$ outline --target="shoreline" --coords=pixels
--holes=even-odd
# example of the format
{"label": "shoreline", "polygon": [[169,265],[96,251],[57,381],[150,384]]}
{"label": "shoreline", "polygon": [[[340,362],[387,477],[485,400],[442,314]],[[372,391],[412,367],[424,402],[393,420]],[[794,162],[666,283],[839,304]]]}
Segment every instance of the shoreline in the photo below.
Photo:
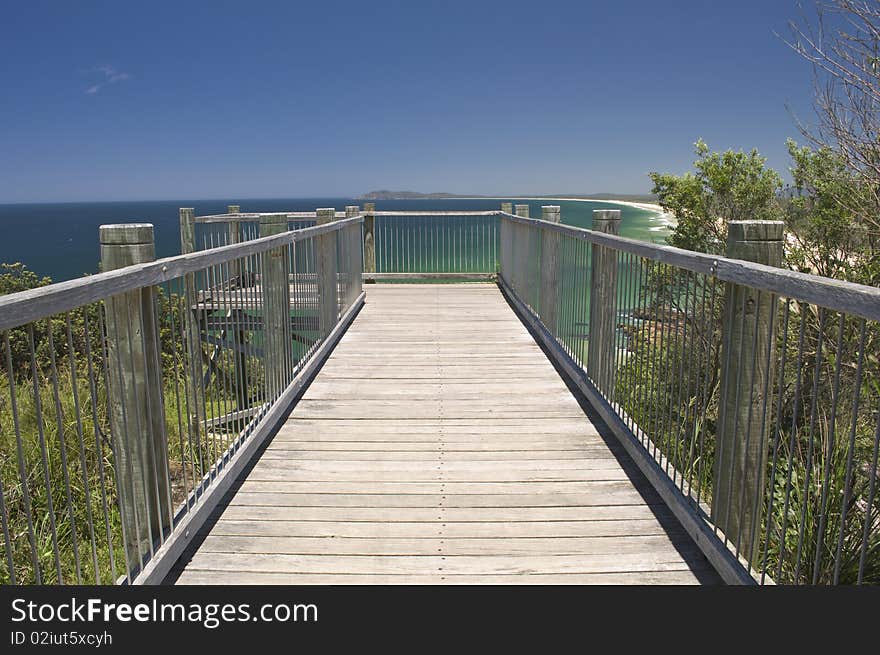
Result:
{"label": "shoreline", "polygon": [[[664,211],[660,205],[653,203],[637,202],[633,201],[610,199],[555,197],[517,197],[513,196],[495,197],[484,197],[478,198],[461,198],[468,200],[484,199],[497,200],[514,200],[547,201],[585,202],[604,203],[621,205],[652,212],[656,215],[652,219],[661,221],[664,228],[674,228],[677,224],[675,217],[671,214]],[[658,228],[650,228],[653,230]]]}

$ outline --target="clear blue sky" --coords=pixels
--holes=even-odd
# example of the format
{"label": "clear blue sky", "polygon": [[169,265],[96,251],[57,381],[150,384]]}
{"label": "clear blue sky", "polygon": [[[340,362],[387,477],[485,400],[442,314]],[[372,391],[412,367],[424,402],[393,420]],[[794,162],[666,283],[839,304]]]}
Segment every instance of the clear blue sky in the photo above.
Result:
{"label": "clear blue sky", "polygon": [[3,53],[0,68],[0,202],[80,200],[345,196],[382,188],[493,194],[580,192],[648,192],[648,171],[683,172],[691,166],[693,141],[702,136],[713,149],[757,147],[775,168],[786,171],[785,137],[798,135],[785,103],[810,118],[810,70],[773,32],[787,33],[787,20],[800,15],[795,0],[691,0],[541,1],[275,2],[31,2],[6,3],[0,14]]}

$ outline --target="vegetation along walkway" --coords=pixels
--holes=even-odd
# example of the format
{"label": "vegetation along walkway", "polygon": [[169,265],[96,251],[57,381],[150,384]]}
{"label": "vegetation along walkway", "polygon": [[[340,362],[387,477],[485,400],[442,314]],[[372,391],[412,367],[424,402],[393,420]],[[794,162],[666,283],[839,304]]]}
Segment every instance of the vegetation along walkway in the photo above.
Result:
{"label": "vegetation along walkway", "polygon": [[204,529],[202,537],[173,571],[178,583],[217,584],[252,583],[713,583],[719,578],[618,444],[594,424],[494,284],[383,285],[367,287],[367,303],[274,439]]}

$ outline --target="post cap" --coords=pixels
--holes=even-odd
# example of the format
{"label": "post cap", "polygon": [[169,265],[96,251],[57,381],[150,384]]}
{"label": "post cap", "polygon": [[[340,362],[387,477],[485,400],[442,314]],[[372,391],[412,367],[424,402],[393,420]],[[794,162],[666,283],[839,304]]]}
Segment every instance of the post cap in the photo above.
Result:
{"label": "post cap", "polygon": [[345,209],[346,213],[353,213],[355,214],[360,213],[360,207],[357,205],[349,205],[344,207],[346,208]]}
{"label": "post cap", "polygon": [[335,208],[316,208],[316,222],[319,224],[323,224],[335,220],[336,215]]}
{"label": "post cap", "polygon": [[154,243],[154,228],[152,224],[146,223],[127,223],[125,224],[107,224],[99,226],[99,240],[101,245],[127,245],[150,244]]}
{"label": "post cap", "polygon": [[599,220],[604,221],[621,221],[621,210],[611,209],[603,209],[601,210],[593,210],[593,220],[595,221]]}
{"label": "post cap", "polygon": [[561,216],[561,210],[560,206],[554,205],[546,205],[541,207],[543,220],[556,223],[556,222],[560,222]]}
{"label": "post cap", "polygon": [[728,225],[728,241],[781,241],[784,237],[784,222],[780,221],[748,220],[743,221],[731,221]]}
{"label": "post cap", "polygon": [[227,208],[227,213],[231,214],[235,214],[240,213],[240,205],[236,204],[234,205],[228,205]]}
{"label": "post cap", "polygon": [[370,212],[375,211],[376,206],[374,202],[365,202],[363,206],[364,212]]}
{"label": "post cap", "polygon": [[282,213],[277,213],[275,214],[265,214],[260,216],[259,222],[262,224],[268,224],[287,223],[287,215]]}

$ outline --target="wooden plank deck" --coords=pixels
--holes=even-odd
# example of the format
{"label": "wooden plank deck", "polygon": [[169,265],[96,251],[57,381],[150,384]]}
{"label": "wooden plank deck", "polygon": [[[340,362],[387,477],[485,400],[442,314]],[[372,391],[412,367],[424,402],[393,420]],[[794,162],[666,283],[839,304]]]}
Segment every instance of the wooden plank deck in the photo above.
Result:
{"label": "wooden plank deck", "polygon": [[493,284],[368,285],[365,306],[284,425],[175,570],[178,584],[543,583],[718,583],[718,577],[618,444],[600,433]]}

